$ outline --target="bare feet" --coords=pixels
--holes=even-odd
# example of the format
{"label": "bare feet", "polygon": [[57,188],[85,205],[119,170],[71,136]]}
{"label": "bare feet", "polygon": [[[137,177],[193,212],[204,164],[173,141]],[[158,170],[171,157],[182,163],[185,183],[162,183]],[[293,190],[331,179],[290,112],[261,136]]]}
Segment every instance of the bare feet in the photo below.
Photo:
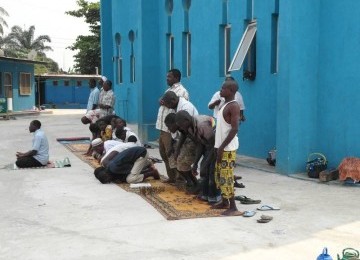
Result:
{"label": "bare feet", "polygon": [[225,200],[222,201],[211,206],[211,209],[228,209],[229,207],[229,202],[228,202]]}
{"label": "bare feet", "polygon": [[228,209],[221,213],[221,215],[226,216],[240,216],[244,214],[244,212],[239,211],[236,209],[228,208],[230,209]]}

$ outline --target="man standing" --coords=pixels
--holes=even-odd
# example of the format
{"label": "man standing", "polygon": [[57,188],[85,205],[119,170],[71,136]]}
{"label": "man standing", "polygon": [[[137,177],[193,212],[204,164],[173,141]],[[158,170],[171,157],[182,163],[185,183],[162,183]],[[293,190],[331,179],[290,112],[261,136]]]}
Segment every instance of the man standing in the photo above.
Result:
{"label": "man standing", "polygon": [[41,129],[41,122],[37,120],[33,120],[29,125],[29,129],[30,133],[34,133],[32,148],[31,150],[25,153],[17,152],[16,155],[17,159],[16,163],[17,167],[22,168],[39,167],[47,165],[49,158],[49,147],[47,138],[45,134]]}
{"label": "man standing", "polygon": [[[217,91],[213,96],[210,101],[208,105],[208,108],[213,110],[213,117],[216,118],[220,108],[224,105],[225,101],[225,99],[224,98],[220,96],[220,91]],[[244,103],[243,98],[239,91],[237,91],[235,95],[235,99],[239,105],[240,109],[240,121],[246,121],[244,113],[245,107]],[[234,78],[232,77],[227,77],[226,76],[225,81],[230,80],[234,81]]]}
{"label": "man standing", "polygon": [[112,87],[112,83],[110,80],[106,80],[103,84],[103,87],[100,93],[99,98],[100,117],[102,117],[108,115],[112,115],[114,110],[115,100],[115,96],[113,90],[111,89]]}
{"label": "man standing", "polygon": [[99,94],[100,92],[96,85],[96,80],[93,78],[92,77],[89,81],[90,93],[87,106],[87,114],[90,110],[94,110],[97,108],[99,99]]}
{"label": "man standing", "polygon": [[[169,178],[167,182],[174,183],[176,180],[176,173],[170,168],[168,159],[167,155],[172,146],[171,141],[171,135],[168,129],[165,124],[165,118],[169,113],[174,112],[173,110],[168,108],[164,106],[164,102],[161,97],[159,101],[160,106],[158,112],[156,124],[156,129],[160,130],[159,145],[159,150],[161,157],[165,164],[167,173]],[[178,96],[182,97],[187,100],[189,100],[189,96],[188,92],[180,82],[181,78],[181,72],[177,69],[170,69],[167,74],[167,84],[169,87],[165,92],[169,91],[173,91]]]}
{"label": "man standing", "polygon": [[238,104],[234,99],[236,91],[238,90],[238,85],[236,81],[232,80],[228,80],[223,83],[220,93],[220,96],[224,98],[225,102],[218,114],[215,137],[215,148],[217,149],[217,153],[215,171],[215,180],[218,187],[220,188],[222,197],[222,202],[214,205],[213,208],[220,209],[227,209],[221,214],[228,216],[236,216],[244,214],[237,209],[234,198],[234,175],[233,171],[235,166],[236,152],[239,146],[237,134],[238,130],[240,109]]}

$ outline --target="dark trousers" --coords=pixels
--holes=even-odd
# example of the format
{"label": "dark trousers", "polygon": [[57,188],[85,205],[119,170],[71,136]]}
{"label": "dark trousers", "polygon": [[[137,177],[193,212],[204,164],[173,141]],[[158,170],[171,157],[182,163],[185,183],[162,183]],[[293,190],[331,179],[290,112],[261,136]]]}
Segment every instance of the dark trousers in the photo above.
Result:
{"label": "dark trousers", "polygon": [[169,150],[172,146],[171,142],[171,138],[172,138],[170,133],[163,131],[160,132],[159,143],[159,149],[160,155],[165,165],[167,173],[168,176],[171,181],[176,181],[176,174],[175,170],[170,168],[169,161],[167,154]]}
{"label": "dark trousers", "polygon": [[206,197],[209,201],[210,202],[214,202],[215,199],[221,194],[219,189],[217,189],[215,181],[215,174],[214,176],[215,168],[215,159],[216,161],[215,153],[213,149],[207,149],[209,150],[205,150],[200,168],[200,172],[202,183],[201,181],[202,189],[202,196]]}
{"label": "dark trousers", "polygon": [[34,157],[30,156],[28,157],[24,157],[18,158],[16,162],[14,163],[18,166],[16,167],[23,168],[40,167],[44,166],[37,160]]}

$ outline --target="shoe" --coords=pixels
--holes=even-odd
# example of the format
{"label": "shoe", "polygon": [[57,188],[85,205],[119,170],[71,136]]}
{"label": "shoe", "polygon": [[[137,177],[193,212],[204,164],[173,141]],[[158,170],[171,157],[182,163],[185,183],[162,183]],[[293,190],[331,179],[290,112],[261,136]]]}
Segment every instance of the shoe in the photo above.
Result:
{"label": "shoe", "polygon": [[238,183],[236,180],[234,183],[234,187],[239,188],[245,188],[245,185],[242,183]]}

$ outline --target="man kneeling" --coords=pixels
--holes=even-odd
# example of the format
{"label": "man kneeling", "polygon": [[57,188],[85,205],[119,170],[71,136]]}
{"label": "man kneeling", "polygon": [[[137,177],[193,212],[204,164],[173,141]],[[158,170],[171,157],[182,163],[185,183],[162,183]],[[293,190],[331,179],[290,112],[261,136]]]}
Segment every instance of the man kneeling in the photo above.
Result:
{"label": "man kneeling", "polygon": [[155,179],[160,179],[159,173],[154,166],[148,159],[148,153],[146,148],[136,146],[125,150],[116,155],[108,164],[106,168],[102,167],[95,169],[94,174],[97,179],[103,184],[113,182],[121,181],[129,183],[139,183],[149,177],[153,177]]}

